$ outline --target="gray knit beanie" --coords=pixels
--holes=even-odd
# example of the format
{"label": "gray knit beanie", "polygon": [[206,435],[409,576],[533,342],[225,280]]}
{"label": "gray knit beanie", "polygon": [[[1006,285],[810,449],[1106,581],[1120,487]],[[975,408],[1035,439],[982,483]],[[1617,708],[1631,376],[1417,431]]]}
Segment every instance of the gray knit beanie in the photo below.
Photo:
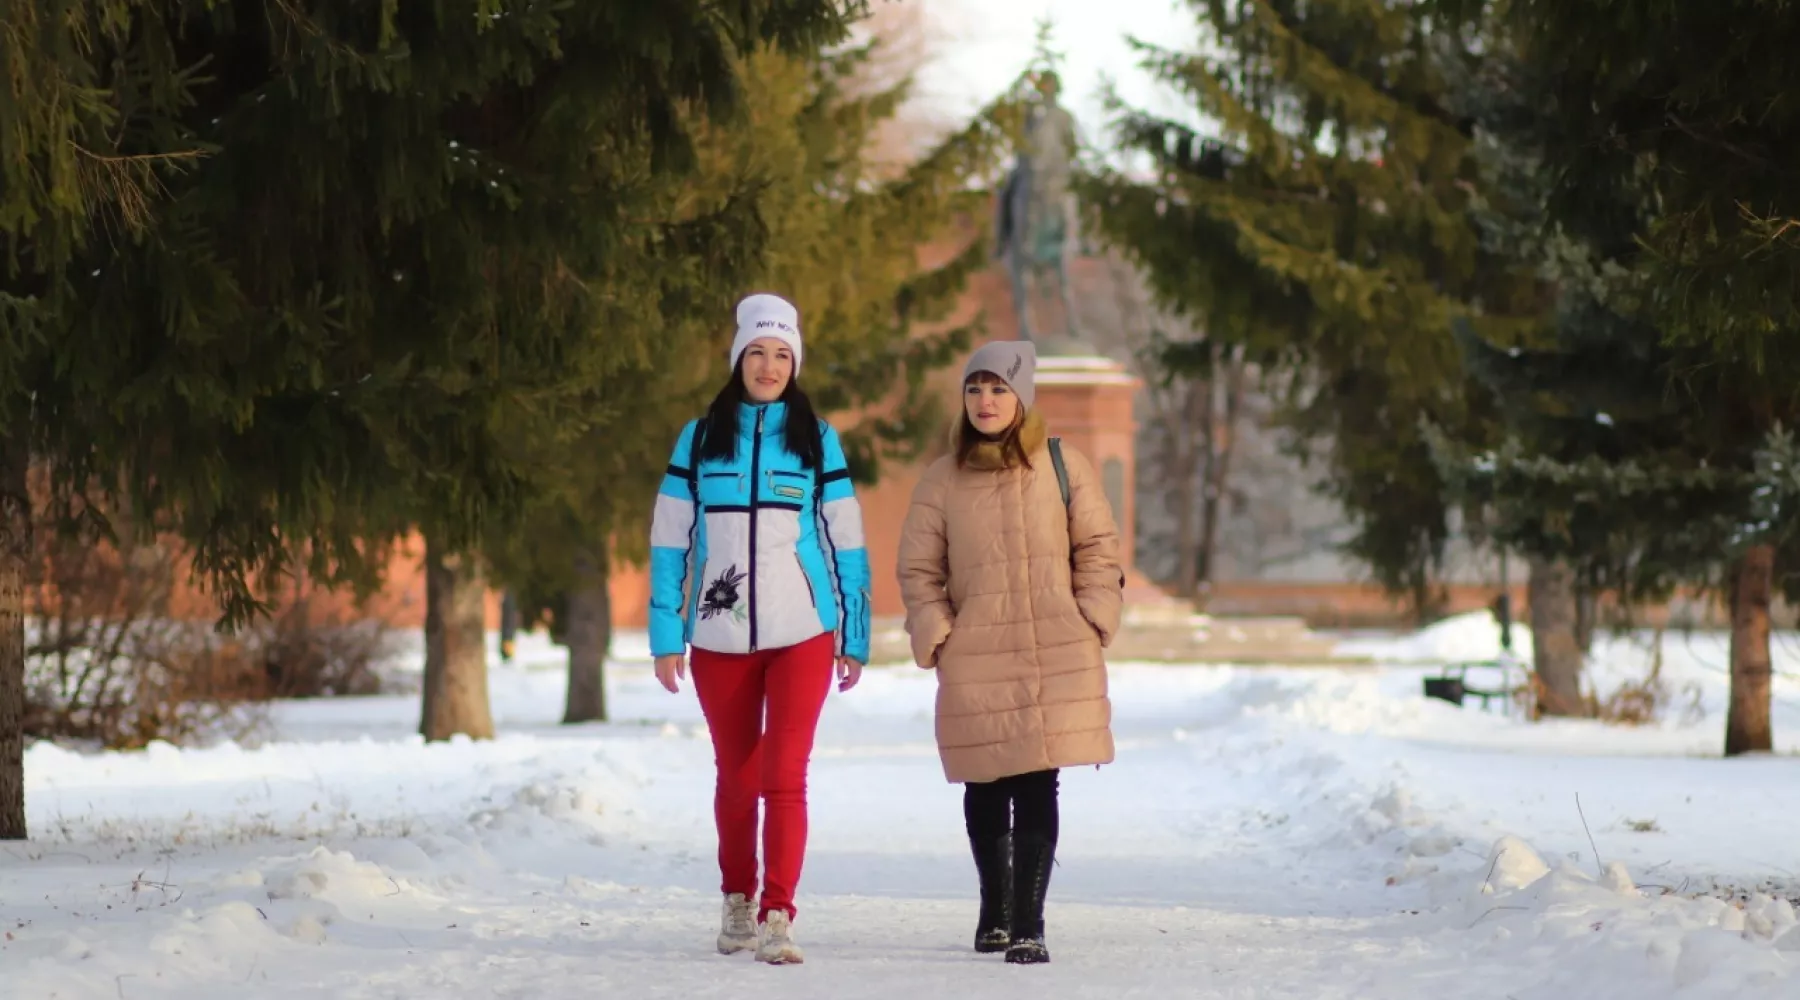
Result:
{"label": "gray knit beanie", "polygon": [[1026,409],[1030,409],[1034,402],[1036,355],[1035,345],[1028,341],[994,341],[984,345],[973,354],[966,365],[963,376],[964,383],[977,372],[990,372],[1005,381]]}

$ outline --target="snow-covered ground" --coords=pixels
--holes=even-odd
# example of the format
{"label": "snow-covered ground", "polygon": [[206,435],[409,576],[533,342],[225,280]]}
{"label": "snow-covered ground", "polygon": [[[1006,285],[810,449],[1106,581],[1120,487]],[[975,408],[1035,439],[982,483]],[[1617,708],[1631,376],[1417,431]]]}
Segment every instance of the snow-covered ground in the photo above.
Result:
{"label": "snow-covered ground", "polygon": [[[1777,638],[1777,757],[1720,761],[1725,658],[1721,636],[1667,639],[1663,675],[1697,699],[1665,724],[1635,729],[1580,723],[1539,724],[1420,698],[1421,659],[1489,654],[1493,633],[1477,615],[1404,638],[1346,640],[1387,665],[1343,670],[1120,665],[1113,671],[1119,762],[1065,775],[1063,840],[1048,909],[1051,966],[1014,968],[968,950],[976,911],[957,788],[943,783],[931,740],[932,677],[909,668],[871,670],[858,690],[830,698],[812,773],[813,836],[796,925],[808,964],[779,970],[710,952],[717,916],[708,742],[691,691],[672,697],[653,685],[638,636],[624,639],[608,685],[615,723],[562,728],[560,651],[531,640],[518,664],[493,672],[497,741],[425,746],[414,736],[416,701],[407,696],[277,705],[266,745],[92,755],[36,745],[26,759],[32,841],[0,846],[0,999],[291,997],[725,997],[768,989],[805,997],[1633,998],[1800,997],[1800,936],[1791,899],[1800,895],[1800,639]],[[1621,640],[1598,650],[1600,688],[1642,671],[1648,652]]]}

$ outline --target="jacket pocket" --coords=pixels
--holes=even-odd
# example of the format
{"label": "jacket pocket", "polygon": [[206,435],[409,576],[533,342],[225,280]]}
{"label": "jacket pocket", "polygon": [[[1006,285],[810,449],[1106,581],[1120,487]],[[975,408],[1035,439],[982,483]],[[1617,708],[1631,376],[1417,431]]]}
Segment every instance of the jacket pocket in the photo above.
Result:
{"label": "jacket pocket", "polygon": [[932,655],[933,661],[933,666],[942,666],[944,654],[949,651],[958,634],[955,620],[952,619],[944,636],[939,642]]}
{"label": "jacket pocket", "polygon": [[944,651],[948,645],[950,632],[955,628],[953,622],[941,638],[938,638],[932,647],[923,650],[924,654],[923,659],[919,655],[922,648],[918,643],[914,644],[915,661],[919,667],[927,669],[936,669],[942,666]]}
{"label": "jacket pocket", "polygon": [[817,602],[812,582],[797,552],[794,557],[796,565],[804,582],[811,606],[817,611]]}
{"label": "jacket pocket", "polygon": [[702,504],[708,507],[738,506],[743,503],[742,490],[744,474],[736,472],[703,472],[696,482],[696,489]]}
{"label": "jacket pocket", "polygon": [[811,475],[777,470],[770,470],[765,473],[767,491],[772,494],[781,501],[803,505],[810,499]]}

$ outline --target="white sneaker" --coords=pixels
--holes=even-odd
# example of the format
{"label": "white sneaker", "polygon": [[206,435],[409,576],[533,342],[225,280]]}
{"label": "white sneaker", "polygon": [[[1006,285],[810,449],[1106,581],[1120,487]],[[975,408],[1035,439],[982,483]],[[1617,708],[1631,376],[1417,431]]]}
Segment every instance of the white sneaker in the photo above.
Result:
{"label": "white sneaker", "polygon": [[722,907],[722,923],[716,946],[721,954],[729,955],[754,949],[758,943],[751,900],[743,893],[732,893],[725,897]]}
{"label": "white sneaker", "polygon": [[772,965],[801,964],[804,960],[803,952],[793,939],[790,918],[784,910],[773,910],[765,917],[761,930],[761,942],[756,954],[757,960]]}

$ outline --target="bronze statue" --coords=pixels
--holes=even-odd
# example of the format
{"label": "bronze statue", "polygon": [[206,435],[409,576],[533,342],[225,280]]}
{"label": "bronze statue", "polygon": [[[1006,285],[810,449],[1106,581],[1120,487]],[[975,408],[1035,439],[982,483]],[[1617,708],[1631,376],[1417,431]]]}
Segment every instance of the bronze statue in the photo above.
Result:
{"label": "bronze statue", "polygon": [[1074,338],[1074,317],[1066,269],[1067,241],[1072,226],[1070,184],[1077,139],[1073,116],[1056,102],[1060,86],[1055,72],[1040,73],[1035,83],[1042,99],[1030,110],[1024,143],[997,199],[996,255],[1004,258],[1009,275],[1020,340],[1035,340],[1029,317],[1029,287],[1047,274],[1054,277],[1063,311],[1063,334]]}

